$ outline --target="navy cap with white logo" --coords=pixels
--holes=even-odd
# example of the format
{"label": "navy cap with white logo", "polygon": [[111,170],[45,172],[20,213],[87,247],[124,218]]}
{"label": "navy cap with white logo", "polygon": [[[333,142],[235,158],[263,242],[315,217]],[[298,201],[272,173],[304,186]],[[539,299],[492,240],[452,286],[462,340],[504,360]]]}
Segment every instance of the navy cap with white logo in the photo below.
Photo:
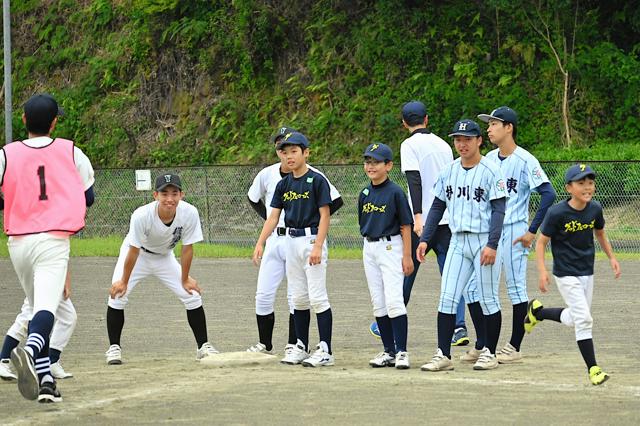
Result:
{"label": "navy cap with white logo", "polygon": [[298,132],[286,133],[283,138],[281,138],[277,146],[278,150],[287,145],[296,145],[300,146],[304,149],[309,147],[309,142],[307,138],[302,133]]}
{"label": "navy cap with white logo", "polygon": [[270,143],[273,143],[272,144],[277,142],[287,134],[297,132],[297,130],[286,126],[285,126],[278,128],[277,132],[270,137]]}
{"label": "navy cap with white logo", "polygon": [[178,190],[182,191],[181,180],[178,175],[172,174],[166,173],[168,174],[163,174],[159,175],[156,179],[155,185],[155,189],[158,193],[163,190],[169,186],[175,186]]}
{"label": "navy cap with white logo", "polygon": [[425,106],[422,102],[418,101],[411,101],[404,104],[402,108],[402,119],[409,124],[417,120],[422,121],[427,115],[427,111]]}
{"label": "navy cap with white logo", "polygon": [[577,164],[572,166],[566,171],[565,176],[565,183],[569,183],[574,181],[578,181],[586,177],[591,177],[589,178],[595,179],[596,175],[595,171],[589,166],[585,164]]}
{"label": "navy cap with white logo", "polygon": [[391,149],[388,145],[381,143],[373,143],[368,146],[365,150],[363,155],[366,159],[366,157],[370,157],[376,160],[381,161],[393,161],[393,154]]}
{"label": "navy cap with white logo", "polygon": [[493,119],[517,125],[517,121],[518,121],[516,112],[512,109],[506,106],[502,106],[495,109],[489,114],[479,114],[478,117],[481,121],[485,122],[489,122],[489,120]]}
{"label": "navy cap with white logo", "polygon": [[479,125],[475,121],[468,119],[464,119],[455,123],[452,132],[448,135],[449,137],[458,136],[465,136],[474,137],[481,136],[481,131]]}

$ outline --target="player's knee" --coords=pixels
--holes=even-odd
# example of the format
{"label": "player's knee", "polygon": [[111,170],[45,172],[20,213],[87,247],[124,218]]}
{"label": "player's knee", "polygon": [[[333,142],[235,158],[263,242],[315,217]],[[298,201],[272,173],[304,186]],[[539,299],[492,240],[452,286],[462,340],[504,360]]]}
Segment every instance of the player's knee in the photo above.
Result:
{"label": "player's knee", "polygon": [[310,302],[312,308],[315,313],[320,313],[330,309],[330,305],[327,299],[323,300],[314,300]]}
{"label": "player's knee", "polygon": [[395,304],[387,307],[388,315],[391,318],[395,318],[407,314],[407,312],[406,308],[404,304]]}
{"label": "player's knee", "polygon": [[260,300],[256,299],[256,314],[261,315],[267,315],[273,312],[274,312],[274,303],[269,301],[270,300]]}
{"label": "player's knee", "polygon": [[196,294],[186,299],[183,299],[182,301],[184,305],[186,310],[191,310],[196,309],[202,306],[202,300],[200,295],[196,293]]}
{"label": "player's knee", "polygon": [[303,296],[295,296],[290,300],[292,300],[292,304],[294,309],[297,310],[309,310],[311,307],[310,302],[308,298]]}
{"label": "player's knee", "polygon": [[108,306],[114,309],[120,310],[124,310],[129,300],[125,297],[121,297],[116,299],[110,298],[108,300]]}
{"label": "player's knee", "polygon": [[593,326],[593,319],[591,315],[587,314],[581,318],[576,319],[574,320],[575,326],[577,330],[587,330],[591,331]]}
{"label": "player's knee", "polygon": [[388,315],[388,313],[386,307],[374,307],[373,312],[374,317],[382,317]]}

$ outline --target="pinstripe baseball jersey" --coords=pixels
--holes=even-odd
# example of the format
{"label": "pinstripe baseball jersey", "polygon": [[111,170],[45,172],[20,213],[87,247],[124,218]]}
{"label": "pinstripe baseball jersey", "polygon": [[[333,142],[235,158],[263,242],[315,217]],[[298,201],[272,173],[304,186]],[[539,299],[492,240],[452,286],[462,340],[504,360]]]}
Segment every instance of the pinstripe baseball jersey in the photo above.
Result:
{"label": "pinstripe baseball jersey", "polygon": [[498,164],[505,178],[506,189],[509,196],[505,216],[504,225],[520,222],[528,223],[529,217],[529,203],[531,192],[544,183],[549,182],[547,175],[541,167],[539,162],[534,156],[524,149],[518,146],[512,154],[502,160],[499,156],[499,148],[487,153],[486,158],[492,160]]}
{"label": "pinstripe baseball jersey", "polygon": [[508,197],[505,180],[499,167],[494,161],[482,157],[479,163],[468,170],[462,167],[460,157],[443,169],[435,183],[433,190],[433,195],[446,203],[449,211],[449,226],[452,233],[460,232],[483,233],[488,233],[490,229],[491,205],[491,200]]}

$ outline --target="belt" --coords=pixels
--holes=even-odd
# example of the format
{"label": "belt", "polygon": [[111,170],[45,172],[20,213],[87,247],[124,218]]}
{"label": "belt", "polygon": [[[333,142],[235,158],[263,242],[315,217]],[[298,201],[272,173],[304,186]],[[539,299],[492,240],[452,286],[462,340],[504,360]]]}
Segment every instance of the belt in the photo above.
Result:
{"label": "belt", "polygon": [[153,252],[143,247],[141,247],[141,250],[146,253],[156,255],[158,255],[158,253]]}
{"label": "belt", "polygon": [[375,242],[384,240],[389,241],[391,241],[391,237],[398,235],[400,234],[396,234],[392,235],[388,235],[379,237],[370,237],[368,236],[364,238],[369,242]]}
{"label": "belt", "polygon": [[311,227],[309,228],[287,228],[288,235],[292,237],[298,237],[316,235],[318,234],[318,228],[316,227]]}

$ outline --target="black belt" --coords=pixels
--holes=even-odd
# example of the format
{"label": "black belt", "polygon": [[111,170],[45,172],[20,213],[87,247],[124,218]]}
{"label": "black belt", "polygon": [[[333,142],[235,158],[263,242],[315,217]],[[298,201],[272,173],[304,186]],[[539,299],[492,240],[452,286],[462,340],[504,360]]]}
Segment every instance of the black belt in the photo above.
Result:
{"label": "black belt", "polygon": [[[294,237],[301,237],[306,235],[306,229],[308,228],[295,229],[297,228],[288,228],[288,232],[289,236]],[[312,227],[308,229],[310,229],[311,233],[310,235],[317,235],[318,233],[318,228],[316,227]]]}
{"label": "black belt", "polygon": [[286,234],[286,228],[282,227],[277,227],[275,231],[276,235],[279,236],[285,236]]}
{"label": "black belt", "polygon": [[398,235],[400,234],[395,234],[393,235],[389,235],[378,237],[368,237],[370,236],[365,237],[368,242],[375,242],[383,240],[390,241],[391,241],[391,237]]}
{"label": "black belt", "polygon": [[153,252],[143,247],[141,247],[141,250],[146,253],[150,254],[157,255],[158,253]]}

